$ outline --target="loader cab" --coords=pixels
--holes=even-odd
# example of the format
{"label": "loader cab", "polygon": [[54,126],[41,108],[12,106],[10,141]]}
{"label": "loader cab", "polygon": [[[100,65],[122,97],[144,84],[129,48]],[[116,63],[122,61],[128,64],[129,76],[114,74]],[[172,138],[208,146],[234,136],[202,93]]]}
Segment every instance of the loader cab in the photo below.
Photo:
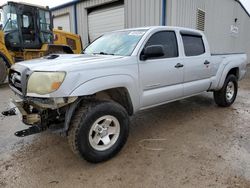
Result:
{"label": "loader cab", "polygon": [[34,6],[27,4],[22,4],[13,2],[9,2],[1,7],[0,6],[2,29],[5,35],[5,44],[7,49],[15,51],[22,51],[25,49],[40,49],[45,42],[49,44],[53,43],[52,22],[51,14],[48,8]]}

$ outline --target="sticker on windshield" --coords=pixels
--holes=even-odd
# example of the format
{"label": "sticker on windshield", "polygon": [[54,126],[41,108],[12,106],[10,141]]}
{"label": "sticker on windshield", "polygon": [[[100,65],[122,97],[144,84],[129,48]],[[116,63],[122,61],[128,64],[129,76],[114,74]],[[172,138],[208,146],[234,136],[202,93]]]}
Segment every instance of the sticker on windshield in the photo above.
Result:
{"label": "sticker on windshield", "polygon": [[145,31],[133,31],[128,34],[130,35],[137,36],[141,36],[145,34]]}

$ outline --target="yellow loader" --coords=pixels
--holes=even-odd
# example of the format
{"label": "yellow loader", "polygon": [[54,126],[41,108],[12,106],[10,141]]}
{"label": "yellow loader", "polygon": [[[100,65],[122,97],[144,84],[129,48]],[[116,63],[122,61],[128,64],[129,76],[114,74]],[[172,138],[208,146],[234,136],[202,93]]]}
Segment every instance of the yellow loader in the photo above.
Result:
{"label": "yellow loader", "polygon": [[42,57],[54,53],[65,53],[70,54],[77,53],[81,53],[82,49],[82,45],[80,36],[72,33],[67,32],[57,29],[53,29],[53,22],[51,12],[48,7],[44,7],[23,3],[9,2],[1,6],[0,7],[0,84],[5,81],[8,73],[8,69],[12,65],[17,62]]}

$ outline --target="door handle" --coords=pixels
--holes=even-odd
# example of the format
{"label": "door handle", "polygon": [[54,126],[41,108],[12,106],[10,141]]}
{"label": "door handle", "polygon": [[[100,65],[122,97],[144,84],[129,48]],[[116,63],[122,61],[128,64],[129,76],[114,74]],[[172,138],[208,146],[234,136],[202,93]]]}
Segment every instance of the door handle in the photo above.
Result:
{"label": "door handle", "polygon": [[184,67],[184,65],[180,63],[177,63],[175,66],[175,68],[180,68]]}
{"label": "door handle", "polygon": [[204,65],[209,65],[210,63],[210,62],[206,60],[204,63]]}

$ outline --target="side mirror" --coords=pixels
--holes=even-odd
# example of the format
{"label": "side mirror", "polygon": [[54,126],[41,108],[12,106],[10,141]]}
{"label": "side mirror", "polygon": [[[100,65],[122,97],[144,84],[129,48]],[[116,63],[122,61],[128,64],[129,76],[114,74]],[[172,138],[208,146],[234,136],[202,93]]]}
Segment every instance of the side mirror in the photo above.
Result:
{"label": "side mirror", "polygon": [[164,49],[162,45],[153,45],[149,46],[144,49],[142,54],[141,55],[141,60],[145,60],[144,61],[147,59],[151,58],[155,58],[164,56]]}

